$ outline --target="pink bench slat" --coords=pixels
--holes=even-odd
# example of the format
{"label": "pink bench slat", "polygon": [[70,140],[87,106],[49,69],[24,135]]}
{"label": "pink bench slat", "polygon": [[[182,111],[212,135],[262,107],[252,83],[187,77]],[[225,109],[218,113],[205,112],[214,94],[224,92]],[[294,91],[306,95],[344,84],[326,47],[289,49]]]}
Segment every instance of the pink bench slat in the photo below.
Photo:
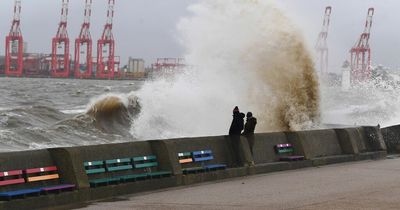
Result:
{"label": "pink bench slat", "polygon": [[18,175],[22,175],[22,170],[14,170],[12,171],[0,172],[0,177],[13,176]]}
{"label": "pink bench slat", "polygon": [[55,166],[51,166],[49,167],[35,168],[31,169],[27,169],[26,168],[25,173],[29,174],[34,173],[46,172],[53,171],[57,171],[57,167]]}
{"label": "pink bench slat", "polygon": [[15,184],[23,183],[26,181],[22,178],[17,178],[19,179],[15,179],[0,181],[0,186],[10,185]]}

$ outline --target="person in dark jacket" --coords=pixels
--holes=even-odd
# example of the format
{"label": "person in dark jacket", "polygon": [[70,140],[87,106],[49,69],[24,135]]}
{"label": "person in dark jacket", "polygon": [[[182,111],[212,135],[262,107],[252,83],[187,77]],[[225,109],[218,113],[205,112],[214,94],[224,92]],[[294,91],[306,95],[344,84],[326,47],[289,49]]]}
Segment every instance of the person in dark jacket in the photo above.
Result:
{"label": "person in dark jacket", "polygon": [[252,112],[248,112],[246,116],[247,117],[246,119],[246,123],[244,127],[244,130],[243,135],[254,134],[255,128],[257,123],[257,119],[254,117],[253,116]]}
{"label": "person in dark jacket", "polygon": [[244,113],[240,113],[239,110],[240,109],[236,106],[233,111],[233,118],[229,131],[229,135],[240,135],[244,127],[244,117],[245,117]]}
{"label": "person in dark jacket", "polygon": [[241,151],[240,146],[240,136],[242,131],[244,127],[244,119],[245,115],[244,113],[240,113],[239,108],[236,106],[233,110],[233,119],[229,130],[229,134],[233,150],[236,155],[234,155],[235,159],[236,159],[233,164],[235,166],[239,166],[243,165],[244,158]]}
{"label": "person in dark jacket", "polygon": [[246,123],[244,127],[244,132],[241,134],[245,136],[247,136],[246,137],[248,141],[251,153],[253,155],[254,137],[254,133],[257,122],[257,119],[254,117],[253,116],[252,112],[248,112],[246,116]]}

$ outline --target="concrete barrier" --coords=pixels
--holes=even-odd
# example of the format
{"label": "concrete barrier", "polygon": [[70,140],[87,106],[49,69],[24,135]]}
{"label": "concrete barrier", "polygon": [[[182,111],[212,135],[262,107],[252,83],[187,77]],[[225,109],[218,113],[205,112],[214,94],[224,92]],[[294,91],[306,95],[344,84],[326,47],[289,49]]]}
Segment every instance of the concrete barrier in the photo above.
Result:
{"label": "concrete barrier", "polygon": [[[365,145],[363,143],[362,136],[359,129],[355,128],[347,128],[343,129],[335,129],[335,131],[338,137],[339,143],[341,147],[343,154],[358,154],[364,150],[360,147],[363,147],[365,151]],[[364,145],[364,146],[360,146],[360,145]]]}
{"label": "concrete barrier", "polygon": [[255,134],[254,136],[253,157],[255,164],[259,164],[266,163],[275,162],[279,160],[279,155],[277,155],[274,149],[274,146],[278,144],[288,143],[285,133],[281,132],[277,132],[273,133],[269,133]]}
{"label": "concrete barrier", "polygon": [[[41,196],[4,202],[0,202],[0,209],[17,209],[47,207],[57,205],[105,198],[124,194],[140,192],[207,181],[278,171],[357,160],[385,158],[386,154],[386,146],[383,140],[391,131],[391,136],[396,136],[400,128],[386,129],[383,136],[379,127],[360,127],[355,128],[319,130],[295,132],[254,134],[253,156],[250,151],[248,140],[242,136],[221,136],[144,141],[101,145],[60,148],[55,148],[44,150],[4,153],[0,153],[0,171],[40,167],[54,165],[58,167],[62,182],[76,184],[78,189],[73,192],[62,193],[55,195]],[[168,170],[174,172],[172,177],[133,182],[94,188],[90,188],[88,179],[82,162],[89,161],[136,157],[151,154],[158,156],[159,170]],[[182,175],[182,168],[178,160],[178,153],[196,151],[199,150],[212,150],[214,158],[210,163],[225,164],[229,167],[225,170],[186,175]],[[295,155],[304,155],[307,160],[292,162],[278,162],[279,157],[274,150],[274,145],[283,143],[293,143]],[[0,187],[0,191],[7,191],[15,188]],[[115,173],[112,175],[124,175],[125,171]],[[255,165],[249,164],[254,161]]]}
{"label": "concrete barrier", "polygon": [[382,133],[379,127],[375,126],[366,126],[364,127],[363,127],[366,138],[364,138],[369,146],[369,151],[386,151],[387,149],[386,145],[384,141]]}
{"label": "concrete barrier", "polygon": [[329,156],[336,155],[341,155],[342,151],[335,131],[333,130],[313,130],[311,131],[290,132],[286,133],[288,140],[288,142],[293,144],[295,149],[295,153],[298,155],[304,155],[306,159],[311,159],[319,157]]}
{"label": "concrete barrier", "polygon": [[400,125],[396,125],[394,126],[383,128],[381,129],[384,140],[387,147],[388,154],[389,153],[399,153],[400,151]]}

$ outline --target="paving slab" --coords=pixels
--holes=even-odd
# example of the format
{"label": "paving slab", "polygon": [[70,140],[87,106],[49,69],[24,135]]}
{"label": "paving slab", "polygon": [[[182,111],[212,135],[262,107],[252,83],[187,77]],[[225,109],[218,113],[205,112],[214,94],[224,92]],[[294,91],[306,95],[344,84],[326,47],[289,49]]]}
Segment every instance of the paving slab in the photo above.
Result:
{"label": "paving slab", "polygon": [[160,191],[116,197],[112,199],[93,202],[69,208],[82,209],[154,209],[158,210],[175,209],[252,209],[296,209],[302,210],[311,209],[400,209],[400,158],[382,160],[355,162],[300,169],[232,179],[183,187],[171,188]]}

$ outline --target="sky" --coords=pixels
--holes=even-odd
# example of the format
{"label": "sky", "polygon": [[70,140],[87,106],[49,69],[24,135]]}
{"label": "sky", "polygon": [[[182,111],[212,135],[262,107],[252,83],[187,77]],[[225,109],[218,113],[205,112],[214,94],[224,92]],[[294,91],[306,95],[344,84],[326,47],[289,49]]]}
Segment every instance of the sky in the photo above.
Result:
{"label": "sky", "polygon": [[[348,59],[349,55],[348,51],[353,46],[363,30],[367,11],[369,7],[374,7],[375,11],[370,42],[372,53],[373,64],[380,64],[394,68],[399,68],[400,32],[400,15],[397,11],[400,7],[400,0],[279,0],[275,0],[296,25],[312,51],[322,24],[323,13],[326,6],[332,6],[332,14],[328,40],[330,54],[329,71],[338,71],[344,60]],[[187,9],[188,6],[202,0],[117,0],[115,8],[114,29],[114,34],[116,41],[116,53],[124,63],[129,56],[137,58],[144,58],[147,66],[158,57],[181,57],[185,49],[179,44],[176,26],[180,18],[190,15]],[[61,0],[22,0],[21,28],[24,38],[28,43],[28,51],[36,53],[40,52],[47,53],[51,52],[51,38],[55,35],[60,18]],[[68,30],[71,41],[77,37],[83,20],[83,12],[84,0],[70,0]],[[107,0],[93,0],[92,24],[91,31],[93,40],[97,40],[101,34],[106,20]],[[13,11],[14,0],[1,0],[0,7],[0,40],[4,39],[9,30]],[[0,54],[4,54],[4,42],[0,41]]]}

